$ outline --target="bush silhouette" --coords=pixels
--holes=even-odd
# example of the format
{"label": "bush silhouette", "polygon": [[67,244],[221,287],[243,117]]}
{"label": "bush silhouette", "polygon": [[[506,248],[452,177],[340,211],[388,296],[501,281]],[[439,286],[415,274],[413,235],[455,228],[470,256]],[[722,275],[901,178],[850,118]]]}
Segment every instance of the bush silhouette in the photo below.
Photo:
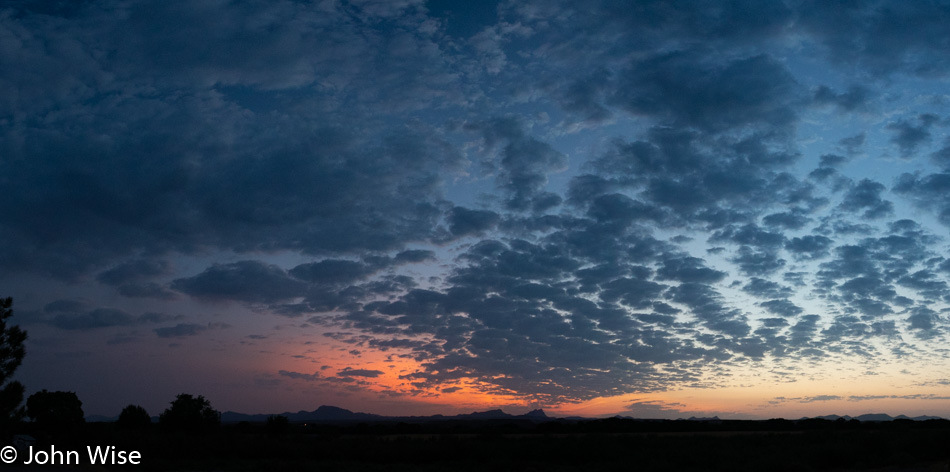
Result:
{"label": "bush silhouette", "polygon": [[163,429],[171,431],[189,431],[193,432],[210,430],[220,425],[220,413],[212,408],[209,401],[202,396],[194,397],[192,395],[183,393],[178,395],[169,408],[160,415],[159,422]]}
{"label": "bush silhouette", "polygon": [[151,423],[151,419],[146,410],[140,406],[130,404],[122,410],[117,421],[117,426],[122,429],[134,430],[147,429]]}
{"label": "bush silhouette", "polygon": [[82,408],[82,403],[74,392],[55,391],[50,393],[45,389],[31,395],[26,401],[26,413],[34,423],[43,428],[53,430],[68,428],[84,423],[84,414]]}

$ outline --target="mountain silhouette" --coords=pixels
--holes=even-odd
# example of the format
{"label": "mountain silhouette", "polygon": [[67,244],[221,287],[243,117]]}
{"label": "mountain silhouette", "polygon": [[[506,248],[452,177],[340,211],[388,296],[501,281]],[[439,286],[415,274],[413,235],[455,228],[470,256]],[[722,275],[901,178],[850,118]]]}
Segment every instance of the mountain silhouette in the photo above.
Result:
{"label": "mountain silhouette", "polygon": [[[334,406],[323,405],[312,411],[285,412],[279,414],[294,423],[322,423],[391,422],[430,422],[459,420],[482,421],[512,420],[538,422],[544,422],[557,419],[564,421],[585,421],[598,419],[574,416],[555,418],[550,417],[540,408],[521,415],[513,415],[497,409],[454,415],[406,416],[389,416],[358,412]],[[923,415],[914,417],[904,415],[892,416],[881,413],[853,416],[828,415],[812,417],[803,417],[796,421],[811,419],[820,419],[832,421],[842,420],[849,421],[853,419],[863,422],[887,422],[897,420],[923,421],[944,419],[940,417]],[[247,414],[231,411],[227,411],[221,414],[221,421],[225,423],[252,422],[264,422],[275,414]],[[99,415],[90,415],[86,417],[86,422],[113,422],[118,418]],[[720,417],[690,417],[684,421],[709,422],[721,422]],[[616,419],[636,419],[631,417],[617,415]],[[157,417],[153,417],[153,422],[157,421]]]}
{"label": "mountain silhouette", "polygon": [[[367,422],[390,421],[416,421],[467,420],[509,420],[507,419],[538,421],[546,421],[550,419],[541,408],[522,415],[512,415],[498,409],[449,416],[443,415],[419,416],[386,416],[352,411],[339,407],[323,405],[312,411],[286,412],[279,414],[286,417],[292,422]],[[222,413],[221,419],[223,423],[250,422],[262,422],[267,420],[272,414],[246,414],[230,411]]]}
{"label": "mountain silhouette", "polygon": [[531,419],[545,420],[549,419],[543,410],[544,409],[535,409],[523,415],[520,415],[520,417]]}
{"label": "mountain silhouette", "polygon": [[[323,405],[312,411],[284,412],[279,415],[287,417],[292,422],[340,422],[363,421],[379,421],[387,419],[384,416],[373,414],[353,412],[349,410],[333,406]],[[231,411],[222,413],[222,422],[239,422],[243,421],[254,422],[260,422],[265,421],[273,414],[244,414]]]}
{"label": "mountain silhouette", "polygon": [[[836,415],[829,415],[813,417],[810,419],[821,419],[833,421],[841,419],[848,421],[853,419],[863,422],[886,422],[901,419],[919,421],[942,419],[941,417],[924,415],[915,417],[909,417],[905,415],[900,415],[893,417],[887,414],[879,413],[873,414],[865,414],[854,417],[846,415],[842,416]],[[802,420],[811,418],[804,417],[803,416]]]}

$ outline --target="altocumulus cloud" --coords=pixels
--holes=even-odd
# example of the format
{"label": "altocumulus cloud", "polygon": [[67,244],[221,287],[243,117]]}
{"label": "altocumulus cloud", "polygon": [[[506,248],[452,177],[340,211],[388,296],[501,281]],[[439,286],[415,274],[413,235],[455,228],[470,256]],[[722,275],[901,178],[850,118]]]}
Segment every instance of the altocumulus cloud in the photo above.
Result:
{"label": "altocumulus cloud", "polygon": [[[157,338],[201,338],[224,326],[195,311],[196,304],[234,302],[227,335],[265,345],[259,326],[245,330],[241,316],[272,316],[305,334],[317,330],[352,356],[335,375],[279,370],[279,380],[365,387],[387,377],[380,367],[359,365],[360,354],[372,349],[413,360],[418,367],[398,373],[410,387],[390,395],[455,392],[460,384],[544,403],[573,402],[604,396],[738,383],[723,373],[766,364],[786,373],[819,362],[887,363],[902,355],[939,359],[935,346],[946,340],[950,264],[941,235],[950,223],[950,143],[942,141],[946,112],[939,86],[950,71],[946,5],[891,2],[830,6],[822,2],[683,2],[678,9],[652,2],[500,2],[485,16],[462,18],[423,2],[98,2],[69,3],[16,1],[0,8],[0,63],[16,65],[0,71],[0,120],[0,266],[21,285],[90,288],[84,300],[35,295],[29,313],[37,327],[93,333],[150,324]],[[630,403],[630,411],[678,411],[682,404]],[[817,402],[847,398],[820,395],[786,400]],[[871,121],[881,109],[900,110]]]}

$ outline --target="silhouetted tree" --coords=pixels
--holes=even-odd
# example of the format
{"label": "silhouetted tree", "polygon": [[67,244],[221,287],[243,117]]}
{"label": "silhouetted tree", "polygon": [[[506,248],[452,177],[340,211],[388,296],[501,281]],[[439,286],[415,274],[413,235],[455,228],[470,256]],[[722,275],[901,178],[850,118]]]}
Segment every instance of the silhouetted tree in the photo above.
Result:
{"label": "silhouetted tree", "polygon": [[117,426],[122,429],[133,429],[137,430],[142,429],[147,429],[151,423],[151,419],[146,410],[142,407],[138,405],[134,405],[130,404],[121,411],[117,421]]}
{"label": "silhouetted tree", "polygon": [[192,395],[183,393],[178,395],[169,408],[160,415],[159,422],[164,429],[175,431],[201,431],[211,429],[220,425],[221,414],[212,408],[209,401],[202,396],[194,397]]}
{"label": "silhouetted tree", "polygon": [[279,436],[287,433],[289,429],[289,420],[286,416],[280,415],[272,415],[267,418],[266,427],[269,434]]}
{"label": "silhouetted tree", "polygon": [[11,380],[12,375],[22,362],[25,354],[24,343],[27,337],[27,333],[15,325],[7,327],[7,321],[13,314],[12,305],[13,301],[10,297],[0,300],[0,429],[7,428],[11,425],[23,419],[24,411],[22,406],[24,391],[24,387],[20,382]]}
{"label": "silhouetted tree", "polygon": [[67,392],[59,391],[49,392],[45,389],[30,395],[26,403],[26,413],[34,423],[46,429],[55,430],[69,428],[84,423],[84,414],[82,408],[82,403],[74,392]]}

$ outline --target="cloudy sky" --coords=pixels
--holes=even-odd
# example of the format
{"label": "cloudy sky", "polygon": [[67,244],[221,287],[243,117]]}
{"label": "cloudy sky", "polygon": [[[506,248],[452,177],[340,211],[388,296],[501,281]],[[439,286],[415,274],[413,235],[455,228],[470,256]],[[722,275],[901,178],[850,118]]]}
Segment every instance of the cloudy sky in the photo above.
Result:
{"label": "cloudy sky", "polygon": [[87,414],[113,415],[132,402],[157,415],[179,392],[205,395],[217,409],[251,413],[310,410],[324,404],[381,414],[451,413],[502,407],[517,414],[539,406],[557,414],[669,417],[716,414],[739,418],[869,413],[950,415],[950,237],[950,94],[950,4],[944,1],[538,1],[458,2],[446,0],[125,1],[11,0],[0,6],[0,293],[14,298],[15,321],[29,332],[28,354],[17,375],[31,393],[40,389],[77,391]]}

